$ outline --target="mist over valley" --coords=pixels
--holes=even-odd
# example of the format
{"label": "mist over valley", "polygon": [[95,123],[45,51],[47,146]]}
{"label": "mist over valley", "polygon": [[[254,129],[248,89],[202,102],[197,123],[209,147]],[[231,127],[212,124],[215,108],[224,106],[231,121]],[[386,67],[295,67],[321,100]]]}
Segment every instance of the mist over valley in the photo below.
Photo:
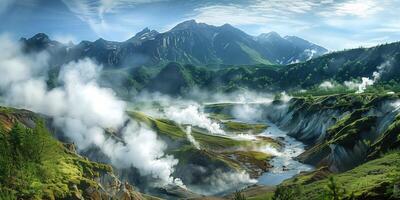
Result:
{"label": "mist over valley", "polygon": [[[359,14],[355,8],[372,5],[375,1],[314,2],[310,1],[297,2],[295,7],[289,2],[252,2],[216,3],[201,4],[190,1],[178,6],[171,1],[53,1],[38,0],[26,3],[0,0],[0,15],[16,21],[29,20],[24,14],[32,9],[32,17],[46,22],[52,17],[69,28],[57,28],[53,22],[36,26],[30,23],[27,27],[6,23],[0,27],[0,176],[0,199],[227,199],[242,200],[271,199],[275,200],[310,199],[399,199],[400,173],[400,43],[395,35],[386,34],[367,47],[359,47],[355,39],[352,48],[327,50],[324,46],[334,47],[328,40],[344,40],[340,31],[304,14],[317,15],[324,19],[330,16],[325,11],[335,9],[337,21],[347,17],[363,18],[372,24],[372,18],[379,20],[382,10],[397,10],[388,6],[377,10],[369,17]],[[126,36],[125,23],[139,19],[160,30],[141,27],[137,33]],[[313,32],[312,26],[301,29],[289,17],[296,16],[305,23],[314,22],[326,33],[325,40]],[[287,14],[285,29],[273,16],[277,10]],[[51,30],[63,30],[74,35],[68,38],[55,34]],[[184,16],[178,23],[159,25],[178,16]],[[176,16],[152,10],[174,9]],[[219,17],[224,23],[208,18],[215,12],[220,13]],[[127,10],[141,14],[142,18],[132,18]],[[53,12],[43,14],[34,9],[47,8]],[[351,27],[361,33],[366,34],[364,27]],[[95,33],[96,39],[90,41],[83,38]],[[182,15],[193,6],[193,15]],[[231,12],[236,13],[248,21],[239,20]],[[21,17],[15,17],[14,10],[22,12]],[[263,14],[262,8],[271,12],[271,16]],[[268,18],[272,23],[264,25],[264,18]],[[158,23],[150,14],[161,18]],[[383,6],[395,3],[386,0]],[[283,35],[269,29],[277,28]],[[338,26],[339,22],[334,21],[330,26]],[[297,33],[306,38],[285,33]],[[119,41],[105,40],[111,38],[117,37]],[[37,2],[42,2],[44,7],[38,7]],[[383,35],[383,29],[374,33]]]}

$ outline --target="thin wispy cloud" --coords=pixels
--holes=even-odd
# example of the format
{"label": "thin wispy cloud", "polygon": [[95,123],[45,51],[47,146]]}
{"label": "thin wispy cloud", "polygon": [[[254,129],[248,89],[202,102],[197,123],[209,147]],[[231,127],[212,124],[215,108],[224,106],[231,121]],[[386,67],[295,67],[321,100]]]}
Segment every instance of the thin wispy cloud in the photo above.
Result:
{"label": "thin wispy cloud", "polygon": [[364,18],[369,17],[371,17],[376,14],[384,10],[385,2],[386,4],[385,0],[380,1],[374,0],[349,0],[351,1],[347,1],[340,3],[335,4],[331,3],[331,6],[326,9],[326,11],[323,11],[319,13],[321,15],[327,17],[335,17],[352,16]]}
{"label": "thin wispy cloud", "polygon": [[[400,28],[394,22],[390,25],[381,22],[390,18],[396,18],[392,10],[400,6],[400,2],[392,0],[345,0],[341,1],[327,0],[251,0],[249,1],[232,3],[201,6],[195,9],[193,13],[188,14],[187,19],[192,18],[199,21],[215,25],[220,25],[226,23],[239,26],[244,29],[248,29],[253,34],[258,34],[269,31],[276,31],[284,35],[297,35],[318,43],[332,49],[338,49],[361,46],[369,46],[389,41],[393,41],[395,32]],[[392,34],[392,36],[371,34],[371,31]],[[320,37],[322,32],[329,36],[330,40],[325,37]],[[333,43],[330,41],[337,41]]]}
{"label": "thin wispy cloud", "polygon": [[376,28],[372,29],[371,32],[384,33],[395,33],[400,34],[400,19],[392,21],[387,21]]}
{"label": "thin wispy cloud", "polygon": [[248,10],[237,5],[229,5],[225,6],[219,5],[210,6],[202,7],[194,9],[194,15],[188,15],[188,19],[194,18],[198,21],[210,24],[217,25],[222,25],[228,23],[232,25],[239,25],[260,24],[267,23],[268,19],[263,16],[258,15],[258,13],[253,13]]}
{"label": "thin wispy cloud", "polygon": [[249,1],[245,4],[240,3],[224,5],[211,5],[195,8],[193,13],[188,14],[187,18],[192,18],[202,22],[217,25],[228,23],[234,25],[264,25],[268,22],[281,21],[290,21],[294,15],[305,14],[305,13],[322,4],[312,1],[307,1],[295,0],[289,1],[275,0],[271,1],[253,0],[254,1]]}
{"label": "thin wispy cloud", "polygon": [[[63,33],[63,35],[74,35],[78,40],[85,39],[94,40],[100,37],[109,40],[123,41],[133,36],[137,32],[146,27],[163,32],[167,31],[177,24],[185,20],[195,19],[196,21],[218,26],[228,23],[252,35],[256,35],[270,31],[274,31],[284,35],[295,35],[316,43],[332,50],[336,50],[363,45],[377,44],[396,41],[400,40],[400,20],[398,16],[400,5],[400,1],[396,0],[237,0],[233,1],[225,0],[125,0],[26,0],[22,1],[12,0],[0,0],[0,14],[20,6],[27,8],[32,6],[32,10],[45,7],[53,13],[34,12],[27,11],[25,15],[21,15],[19,9],[15,9],[14,14],[4,20],[10,23],[0,24],[0,29],[9,31],[11,26],[18,31],[29,29],[29,33],[36,32],[42,32],[43,27],[50,30],[50,34]],[[29,19],[31,23],[35,23],[46,18],[45,26],[34,26],[26,27],[21,23]],[[62,20],[57,13],[64,13]],[[21,20],[13,23],[14,18]],[[64,21],[57,22],[56,18]]]}
{"label": "thin wispy cloud", "polygon": [[141,4],[145,4],[157,2],[166,1],[167,0],[62,0],[65,5],[79,18],[83,21],[87,23],[92,30],[100,37],[109,37],[114,34],[119,33],[119,35],[125,35],[132,34],[131,30],[124,24],[117,23],[111,22],[107,19],[107,14],[118,14],[122,10],[126,10],[134,7]]}

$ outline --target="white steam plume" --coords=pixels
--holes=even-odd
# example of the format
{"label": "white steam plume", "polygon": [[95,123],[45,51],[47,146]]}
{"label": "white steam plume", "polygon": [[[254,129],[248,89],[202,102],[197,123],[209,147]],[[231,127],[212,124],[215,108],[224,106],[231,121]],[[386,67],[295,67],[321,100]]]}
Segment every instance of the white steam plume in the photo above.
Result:
{"label": "white steam plume", "polygon": [[380,80],[383,73],[389,70],[392,66],[392,61],[394,60],[388,60],[386,61],[377,67],[377,71],[374,71],[372,75],[372,79],[368,77],[362,77],[361,79],[361,83],[359,83],[351,81],[346,81],[344,82],[345,86],[346,86],[351,89],[357,89],[356,93],[364,93],[364,92],[367,88],[368,87],[374,85],[374,83]]}
{"label": "white steam plume", "polygon": [[234,106],[232,110],[232,115],[237,119],[242,121],[251,122],[257,121],[261,119],[262,117],[263,112],[260,105],[256,104],[238,104]]}
{"label": "white steam plume", "polygon": [[165,155],[164,152],[167,147],[165,143],[157,139],[157,134],[135,122],[131,122],[123,131],[123,135],[122,137],[125,143],[125,145],[110,138],[104,141],[103,148],[104,153],[110,157],[113,164],[123,168],[128,168],[132,165],[138,169],[139,169],[142,175],[151,175],[168,183],[174,183],[181,186],[184,186],[179,179],[174,179],[171,175],[174,171],[174,166],[179,162],[173,156]]}
{"label": "white steam plume", "polygon": [[362,77],[362,82],[358,85],[358,89],[356,93],[363,93],[366,89],[369,86],[373,85],[375,82],[376,81],[367,77]]}
{"label": "white steam plume", "polygon": [[215,122],[208,118],[208,115],[200,110],[200,106],[196,104],[191,104],[189,105],[184,107],[174,106],[169,107],[164,110],[164,112],[167,118],[176,122],[180,124],[189,124],[203,128],[214,134],[225,134],[225,133],[221,128],[219,124]]}
{"label": "white steam plume", "polygon": [[192,190],[199,193],[209,195],[217,194],[223,192],[225,192],[232,189],[233,188],[237,188],[244,187],[250,184],[254,184],[257,183],[257,180],[250,178],[249,174],[243,171],[241,172],[223,172],[219,170],[216,170],[213,174],[213,175],[206,178],[205,182],[206,182],[210,184],[199,186],[201,187],[192,186]]}
{"label": "white steam plume", "polygon": [[319,86],[320,88],[325,89],[330,89],[335,87],[333,83],[330,81],[326,81],[322,82]]}
{"label": "white steam plume", "polygon": [[101,68],[89,59],[82,60],[64,65],[58,80],[64,85],[48,91],[46,84],[46,77],[42,75],[47,73],[47,53],[42,53],[31,55],[25,55],[17,44],[12,43],[6,36],[0,36],[0,43],[1,49],[8,49],[0,55],[0,73],[4,76],[0,80],[0,89],[5,98],[5,102],[9,105],[28,109],[48,115],[54,118],[54,125],[62,129],[66,135],[76,144],[80,151],[90,147],[97,147],[110,158],[113,165],[118,168],[135,167],[144,175],[150,175],[159,179],[162,184],[174,183],[182,183],[171,176],[178,161],[172,157],[164,154],[166,146],[162,141],[157,139],[157,134],[131,121],[122,132],[122,137],[126,143],[119,142],[105,134],[104,129],[109,128],[119,129],[129,119],[125,114],[126,106],[124,102],[117,99],[113,91],[99,86],[96,82],[96,77]]}
{"label": "white steam plume", "polygon": [[231,112],[231,113],[236,119],[247,122],[253,122],[261,120],[263,118],[263,114],[264,112],[262,108],[262,105],[270,105],[274,100],[278,100],[283,102],[286,103],[290,101],[292,97],[290,96],[285,92],[280,92],[282,93],[278,93],[275,97],[270,96],[269,98],[265,97],[263,101],[254,103],[255,102],[248,102],[244,101],[242,102],[238,102],[233,108]]}
{"label": "white steam plume", "polygon": [[196,139],[192,136],[191,131],[192,133],[191,126],[187,126],[186,129],[186,135],[188,140],[194,145],[196,149],[200,150],[200,144],[195,140]]}

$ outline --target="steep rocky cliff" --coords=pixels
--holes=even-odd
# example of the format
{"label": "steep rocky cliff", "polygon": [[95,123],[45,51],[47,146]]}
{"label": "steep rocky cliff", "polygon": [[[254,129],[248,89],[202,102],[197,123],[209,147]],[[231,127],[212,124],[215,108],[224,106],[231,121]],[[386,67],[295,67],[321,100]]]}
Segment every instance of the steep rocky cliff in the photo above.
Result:
{"label": "steep rocky cliff", "polygon": [[300,161],[318,166],[328,166],[331,171],[344,171],[354,167],[381,153],[383,153],[398,146],[398,115],[397,95],[392,95],[370,94],[349,94],[309,97],[302,97],[294,98],[286,104],[272,104],[265,107],[264,112],[265,117],[276,123],[291,136],[308,144],[308,149],[298,157]]}

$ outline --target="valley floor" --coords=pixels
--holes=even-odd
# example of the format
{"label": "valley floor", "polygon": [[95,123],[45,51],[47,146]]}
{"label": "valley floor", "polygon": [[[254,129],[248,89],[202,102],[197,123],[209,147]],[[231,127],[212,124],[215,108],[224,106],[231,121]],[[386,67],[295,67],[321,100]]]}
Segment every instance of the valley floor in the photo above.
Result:
{"label": "valley floor", "polygon": [[[264,103],[225,103],[198,105],[180,105],[171,111],[171,107],[158,106],[154,109],[132,107],[127,113],[131,119],[152,130],[166,143],[165,154],[170,155],[179,160],[172,175],[184,183],[185,187],[171,186],[149,190],[153,197],[139,192],[146,191],[138,181],[150,178],[137,175],[124,176],[126,183],[120,180],[116,174],[129,174],[133,171],[116,171],[110,165],[93,162],[82,156],[77,154],[74,145],[57,141],[54,137],[51,126],[45,125],[51,120],[30,111],[1,107],[0,112],[1,135],[0,140],[1,155],[0,160],[0,199],[105,199],[109,198],[124,199],[154,199],[158,197],[166,199],[239,199],[240,195],[248,199],[305,199],[309,200],[329,198],[348,199],[400,199],[400,154],[398,150],[400,137],[400,121],[397,95],[361,94],[334,95],[293,98],[289,101],[272,101]],[[108,135],[122,142],[118,130],[107,130]],[[89,159],[92,154],[85,152]],[[261,114],[254,118],[257,111]]]}

